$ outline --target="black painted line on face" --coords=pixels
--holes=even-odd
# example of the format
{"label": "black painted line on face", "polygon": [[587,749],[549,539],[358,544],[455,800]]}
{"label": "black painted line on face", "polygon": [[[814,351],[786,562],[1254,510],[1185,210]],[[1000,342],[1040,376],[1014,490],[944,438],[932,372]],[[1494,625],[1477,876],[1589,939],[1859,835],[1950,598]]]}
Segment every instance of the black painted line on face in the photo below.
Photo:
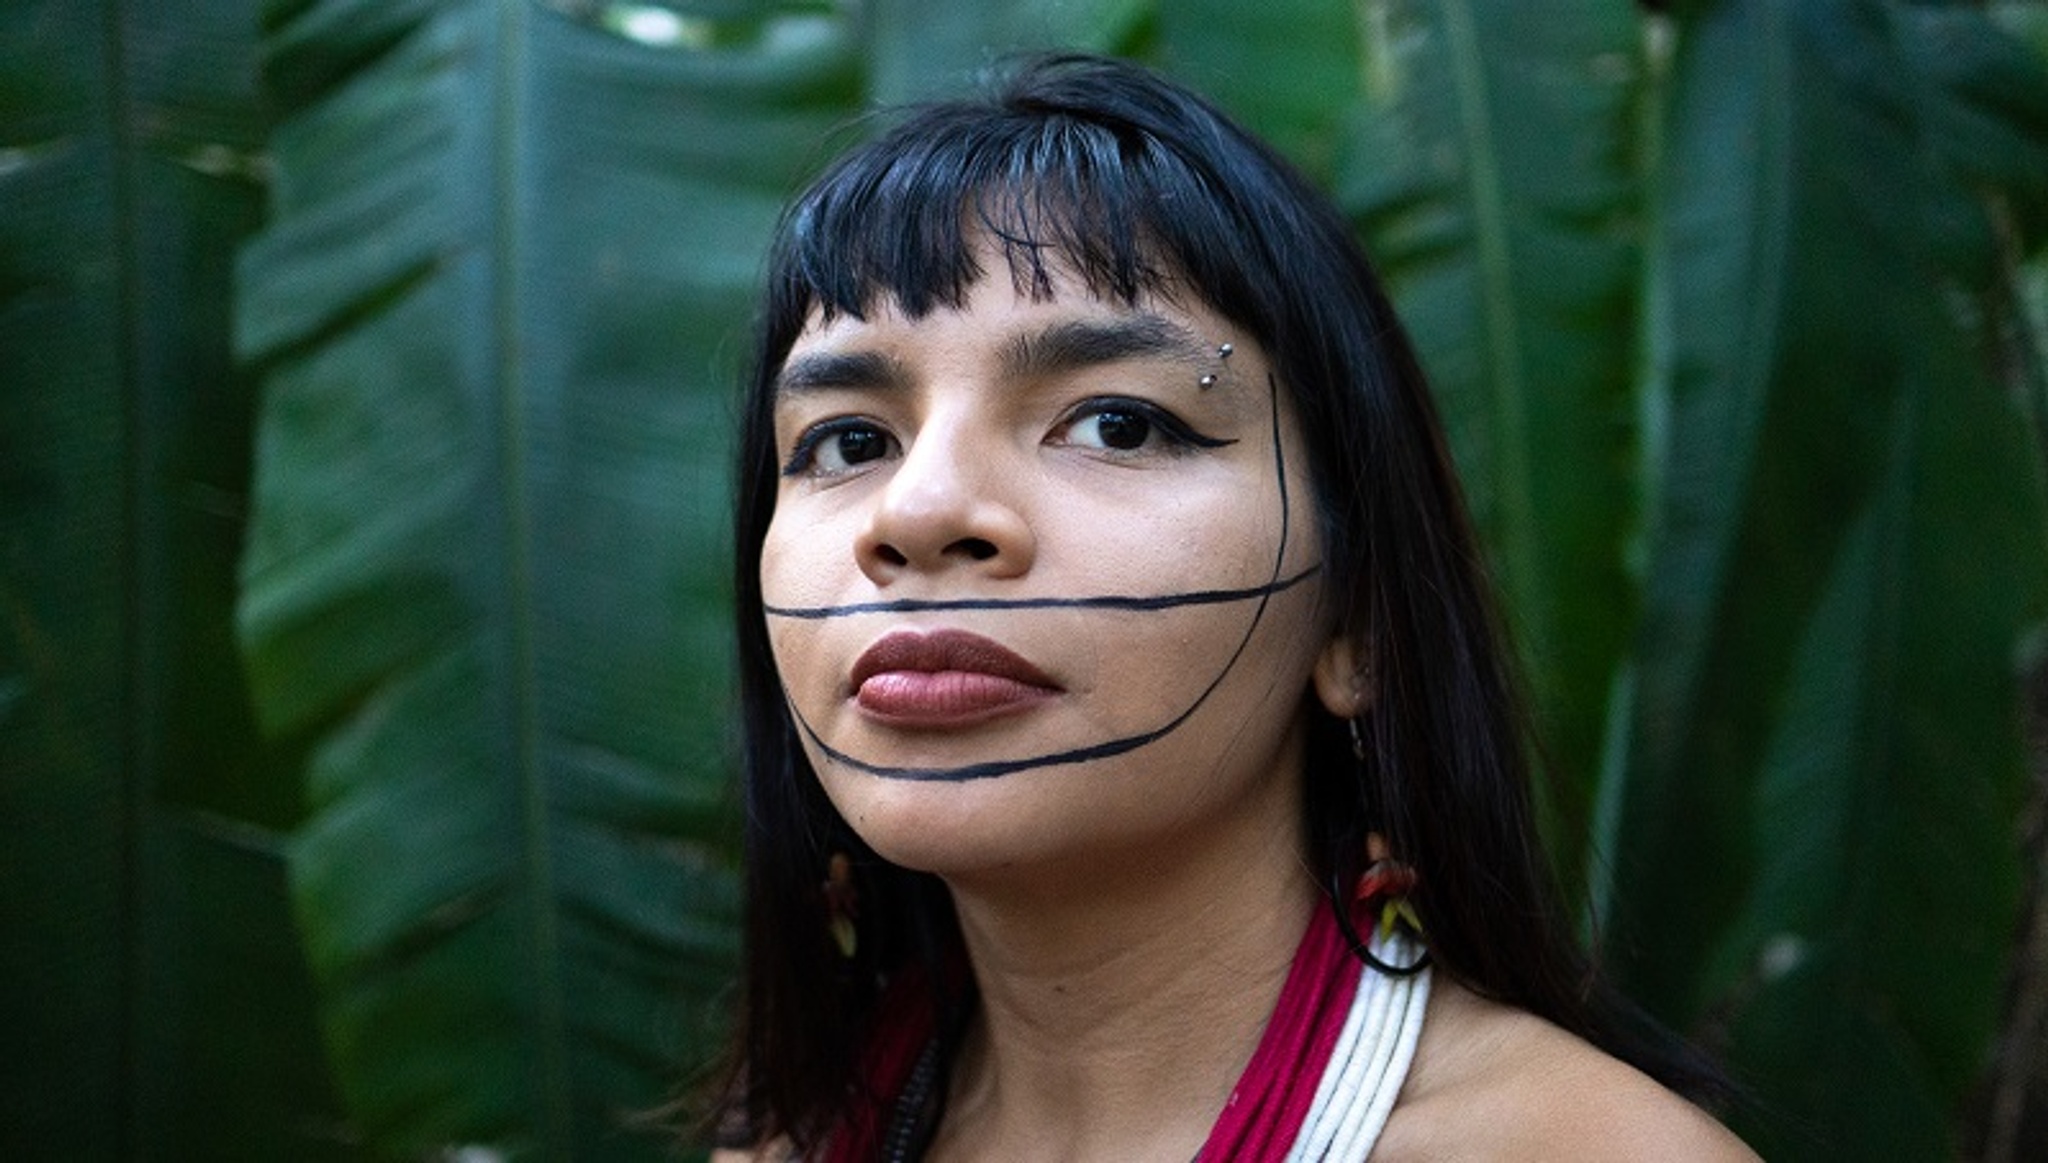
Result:
{"label": "black painted line on face", "polygon": [[1113,757],[1153,742],[1179,727],[1208,698],[1208,690],[1195,703],[1167,724],[1152,731],[1078,749],[1012,760],[996,761],[951,768],[913,768],[878,765],[857,759],[825,743],[792,706],[792,715],[815,745],[831,760],[864,773],[891,779],[932,782],[966,782],[1007,775],[1026,770],[1072,764]]}
{"label": "black painted line on face", "polygon": [[873,614],[936,611],[1039,609],[1106,609],[1140,611],[1156,611],[1184,606],[1238,602],[1284,592],[1319,574],[1321,567],[1319,562],[1294,575],[1264,585],[1228,590],[1209,590],[1149,596],[1112,595],[1080,598],[1047,597],[1012,599],[982,598],[935,600],[908,599],[829,606],[805,607],[763,606],[767,616],[804,620],[817,620]]}
{"label": "black painted line on face", "polygon": [[[1241,639],[1216,675],[1189,706],[1165,724],[1153,730],[1080,748],[1011,760],[1000,760],[949,768],[893,767],[860,760],[827,744],[784,695],[792,718],[812,742],[830,760],[863,773],[890,779],[935,782],[964,782],[997,777],[1039,768],[1069,765],[1117,756],[1159,740],[1177,729],[1198,711],[1227,678],[1249,646],[1273,595],[1321,571],[1320,563],[1291,578],[1281,579],[1291,526],[1291,509],[1277,403],[1277,378],[1268,373],[1272,444],[1280,505],[1280,537],[1271,576],[1266,584],[1241,591],[1245,596],[1257,595],[1257,604]],[[1069,599],[1077,603],[1105,599]],[[1207,593],[1238,591],[1203,591]]]}

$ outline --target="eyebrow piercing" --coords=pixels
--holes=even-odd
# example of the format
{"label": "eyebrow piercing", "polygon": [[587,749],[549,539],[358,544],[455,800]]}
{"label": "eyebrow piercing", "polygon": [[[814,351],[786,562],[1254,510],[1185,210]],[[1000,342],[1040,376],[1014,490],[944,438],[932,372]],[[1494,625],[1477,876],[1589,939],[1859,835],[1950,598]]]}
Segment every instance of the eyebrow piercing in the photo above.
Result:
{"label": "eyebrow piercing", "polygon": [[[1234,352],[1234,345],[1228,341],[1219,344],[1216,350],[1217,358],[1227,360]],[[1213,373],[1201,375],[1198,381],[1200,387],[1205,389],[1214,386],[1218,381],[1218,376]]]}
{"label": "eyebrow piercing", "polygon": [[[1224,342],[1218,345],[1216,352],[1218,358],[1226,360],[1232,355],[1235,349],[1233,344],[1229,342]],[[1198,382],[1200,387],[1205,389],[1214,386],[1218,381],[1218,375],[1211,373],[1200,377]]]}

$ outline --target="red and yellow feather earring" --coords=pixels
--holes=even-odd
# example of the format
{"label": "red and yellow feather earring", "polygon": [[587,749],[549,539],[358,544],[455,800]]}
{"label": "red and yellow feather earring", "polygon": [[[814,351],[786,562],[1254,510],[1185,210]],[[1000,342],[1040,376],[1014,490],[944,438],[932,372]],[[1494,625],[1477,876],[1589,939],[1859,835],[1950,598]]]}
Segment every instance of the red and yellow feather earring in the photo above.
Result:
{"label": "red and yellow feather earring", "polygon": [[827,876],[821,887],[826,906],[828,930],[840,955],[849,961],[855,956],[858,946],[858,894],[853,878],[851,861],[844,852],[832,852],[827,861]]}
{"label": "red and yellow feather earring", "polygon": [[1391,936],[1397,925],[1405,924],[1418,938],[1423,932],[1422,923],[1409,898],[1419,882],[1419,874],[1410,866],[1393,858],[1387,841],[1380,833],[1374,832],[1367,835],[1368,866],[1358,881],[1354,896],[1354,908],[1371,920],[1381,940]]}
{"label": "red and yellow feather earring", "polygon": [[[1411,899],[1421,880],[1415,868],[1395,858],[1384,834],[1374,831],[1366,835],[1366,865],[1340,915],[1346,934],[1358,955],[1380,971],[1397,976],[1414,975],[1431,963],[1427,949],[1410,965],[1402,966],[1387,962],[1372,952],[1370,936],[1362,940],[1356,928],[1363,925],[1383,942],[1394,935],[1397,928],[1405,927],[1419,943],[1425,939],[1425,929]],[[1366,750],[1356,717],[1347,721],[1353,754],[1362,767],[1366,759]]]}

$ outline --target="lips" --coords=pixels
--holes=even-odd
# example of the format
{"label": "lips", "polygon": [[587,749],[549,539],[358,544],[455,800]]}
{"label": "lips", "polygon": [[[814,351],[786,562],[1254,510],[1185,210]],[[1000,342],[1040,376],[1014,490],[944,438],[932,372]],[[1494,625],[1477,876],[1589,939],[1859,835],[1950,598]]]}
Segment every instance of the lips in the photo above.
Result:
{"label": "lips", "polygon": [[915,632],[899,630],[884,637],[860,655],[849,674],[854,701],[867,715],[888,725],[933,727],[964,726],[1021,710],[1060,693],[1059,685],[1026,660],[993,640],[962,631]]}

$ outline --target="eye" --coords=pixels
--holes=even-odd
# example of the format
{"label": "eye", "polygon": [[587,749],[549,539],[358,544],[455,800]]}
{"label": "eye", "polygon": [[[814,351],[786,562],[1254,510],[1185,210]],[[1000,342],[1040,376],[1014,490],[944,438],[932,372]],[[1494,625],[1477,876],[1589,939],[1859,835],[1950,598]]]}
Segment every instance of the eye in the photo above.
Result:
{"label": "eye", "polygon": [[1148,448],[1169,453],[1192,449],[1221,447],[1235,441],[1207,437],[1168,412],[1145,401],[1123,398],[1096,398],[1081,402],[1066,416],[1056,434],[1059,443],[1120,453],[1137,452]]}
{"label": "eye", "polygon": [[1079,418],[1067,429],[1070,442],[1119,450],[1135,450],[1144,446],[1152,435],[1153,425],[1150,418],[1135,409],[1106,407]]}
{"label": "eye", "polygon": [[791,454],[781,469],[783,476],[809,475],[823,477],[843,475],[863,465],[893,455],[897,448],[894,437],[873,422],[854,416],[822,422],[804,431],[798,438]]}

